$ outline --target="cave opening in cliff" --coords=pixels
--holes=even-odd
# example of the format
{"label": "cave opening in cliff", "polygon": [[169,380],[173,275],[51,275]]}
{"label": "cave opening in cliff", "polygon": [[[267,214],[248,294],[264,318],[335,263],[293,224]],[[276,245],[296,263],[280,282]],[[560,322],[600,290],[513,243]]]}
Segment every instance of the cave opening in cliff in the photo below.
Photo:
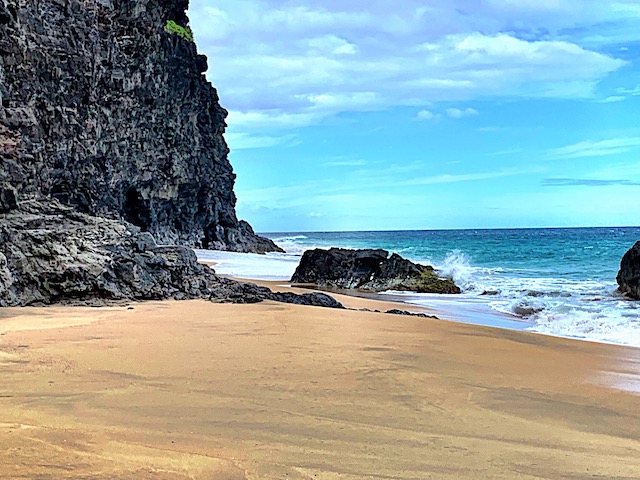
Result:
{"label": "cave opening in cliff", "polygon": [[130,187],[125,194],[125,201],[123,207],[123,215],[125,220],[141,228],[143,231],[147,231],[151,225],[151,212],[147,204],[141,194],[135,187]]}

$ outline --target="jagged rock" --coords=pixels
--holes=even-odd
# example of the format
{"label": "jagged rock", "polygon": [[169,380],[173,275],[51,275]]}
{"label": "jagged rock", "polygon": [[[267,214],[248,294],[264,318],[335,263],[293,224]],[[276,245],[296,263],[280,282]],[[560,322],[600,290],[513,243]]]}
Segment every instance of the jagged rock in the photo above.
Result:
{"label": "jagged rock", "polygon": [[393,290],[412,291],[423,293],[460,293],[460,290],[451,279],[439,278],[434,271],[433,267],[415,264],[394,253],[389,259],[389,253],[384,250],[355,250],[332,248],[328,250],[319,249],[311,250],[305,252],[290,282],[302,284],[313,284],[325,287],[353,289],[361,289],[373,291]]}
{"label": "jagged rock", "polygon": [[511,308],[514,314],[524,318],[534,315],[544,310],[543,306],[538,306],[530,305],[525,302],[520,302]]}
{"label": "jagged rock", "polygon": [[284,250],[275,245],[273,241],[267,238],[256,235],[253,229],[249,223],[243,220],[240,220],[237,227],[238,234],[234,236],[234,234],[230,232],[229,237],[238,250],[246,252],[264,253],[271,252],[279,252],[284,253]]}
{"label": "jagged rock", "polygon": [[226,110],[219,105],[217,92],[203,75],[208,63],[188,38],[165,31],[167,20],[185,28],[187,0],[48,0],[38,1],[0,0],[0,213],[15,208],[17,199],[54,198],[85,213],[127,221],[152,234],[159,242],[225,250],[259,252],[280,250],[270,240],[257,237],[247,223],[239,222],[235,214],[234,173],[227,159],[228,149],[224,139]]}
{"label": "jagged rock", "polygon": [[640,300],[640,241],[637,241],[633,247],[626,252],[621,261],[620,268],[616,279],[619,286],[619,291],[631,298],[636,300]]}
{"label": "jagged rock", "polygon": [[339,302],[332,297],[323,293],[316,292],[312,293],[296,294],[289,292],[273,292],[264,299],[267,299],[284,303],[309,306],[316,306],[328,308],[333,308],[344,309],[345,307]]}
{"label": "jagged rock", "polygon": [[157,246],[149,233],[140,233],[139,228],[116,221],[83,214],[56,202],[44,203],[34,201],[25,203],[4,216],[0,225],[0,306],[27,305],[37,303],[74,302],[80,299],[104,300],[129,299],[202,298],[218,285],[218,279],[212,270],[198,263],[193,250],[182,246]]}
{"label": "jagged rock", "polygon": [[310,284],[343,288],[360,288],[369,279],[379,266],[388,256],[388,252],[381,250],[351,250],[333,248],[329,250],[317,249],[305,251],[291,281],[295,283]]}
{"label": "jagged rock", "polygon": [[438,317],[434,315],[430,315],[423,313],[415,313],[403,310],[397,309],[392,309],[387,311],[384,313],[397,315],[410,316],[424,318],[438,319]]}
{"label": "jagged rock", "polygon": [[184,246],[158,246],[151,235],[130,224],[80,213],[55,201],[47,203],[33,201],[24,203],[4,216],[0,225],[0,306],[64,303],[76,304],[81,303],[101,304],[116,300],[179,299],[209,298],[213,301],[232,303],[253,303],[265,300],[339,308],[343,307],[331,297],[318,293],[298,295],[291,293],[274,293],[267,288],[218,277],[211,268],[198,263],[194,251]]}
{"label": "jagged rock", "polygon": [[238,282],[224,278],[220,278],[220,283],[219,288],[215,289],[209,296],[209,300],[215,303],[234,303],[238,304],[257,303],[262,302],[271,292],[268,288],[258,286],[254,284],[242,282]]}
{"label": "jagged rock", "polygon": [[254,284],[234,281],[220,277],[220,284],[210,296],[210,300],[215,303],[256,303],[266,300],[299,305],[324,307],[331,308],[344,308],[344,306],[333,298],[325,294],[316,292],[312,293],[299,294],[295,294],[291,292],[273,292],[269,289],[265,287],[261,287]]}

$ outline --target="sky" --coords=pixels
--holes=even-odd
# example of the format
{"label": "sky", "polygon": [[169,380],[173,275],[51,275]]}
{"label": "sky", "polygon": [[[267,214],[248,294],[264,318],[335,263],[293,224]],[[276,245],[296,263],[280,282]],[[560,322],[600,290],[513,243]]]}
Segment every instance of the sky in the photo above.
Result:
{"label": "sky", "polygon": [[225,137],[231,150],[229,157],[236,174],[237,213],[261,232],[446,229],[640,225],[640,0],[338,0],[191,0],[189,15],[198,49],[210,59],[207,77],[219,92],[221,103],[229,112]]}

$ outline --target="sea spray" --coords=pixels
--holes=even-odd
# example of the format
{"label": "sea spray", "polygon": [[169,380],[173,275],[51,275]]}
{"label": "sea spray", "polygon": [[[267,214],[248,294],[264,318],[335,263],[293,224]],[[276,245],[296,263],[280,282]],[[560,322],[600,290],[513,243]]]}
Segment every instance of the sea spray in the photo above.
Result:
{"label": "sea spray", "polygon": [[471,267],[469,258],[461,250],[453,250],[447,254],[442,264],[436,267],[438,274],[444,277],[452,278],[454,281],[461,289],[466,290],[472,288],[472,280],[473,272]]}
{"label": "sea spray", "polygon": [[304,243],[304,240],[308,240],[308,237],[304,235],[294,235],[286,236],[274,237],[272,239],[276,245],[283,249],[286,253],[291,254],[303,255],[304,251],[313,247]]}

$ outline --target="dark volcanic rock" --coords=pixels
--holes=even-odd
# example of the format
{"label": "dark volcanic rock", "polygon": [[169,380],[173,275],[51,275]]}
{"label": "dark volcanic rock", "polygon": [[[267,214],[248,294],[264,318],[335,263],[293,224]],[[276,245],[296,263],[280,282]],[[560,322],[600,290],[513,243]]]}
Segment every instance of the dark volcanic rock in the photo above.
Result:
{"label": "dark volcanic rock", "polygon": [[139,228],[116,221],[86,215],[55,202],[45,204],[33,201],[25,203],[5,216],[0,224],[0,306],[27,305],[37,303],[74,302],[80,299],[95,300],[189,298],[203,298],[220,283],[212,270],[198,263],[193,250],[182,246],[157,246],[149,233],[140,233]]}
{"label": "dark volcanic rock", "polygon": [[333,248],[329,250],[316,249],[305,252],[291,280],[293,283],[312,284],[327,287],[352,289],[356,288],[374,291],[392,290],[413,291],[424,293],[460,293],[460,290],[451,279],[438,278],[432,267],[415,264],[395,254],[388,258],[388,252],[384,250],[353,250]]}
{"label": "dark volcanic rock", "polygon": [[438,317],[434,315],[428,315],[424,313],[415,313],[403,310],[397,309],[392,309],[387,311],[384,313],[390,314],[408,316],[418,317],[423,318],[438,319]]}
{"label": "dark volcanic rock", "polygon": [[193,250],[183,246],[158,246],[151,235],[130,224],[80,213],[55,201],[46,203],[33,201],[24,203],[4,216],[0,225],[0,306],[63,303],[82,303],[101,304],[115,300],[180,299],[209,298],[213,301],[231,303],[254,303],[267,300],[298,304],[342,308],[332,297],[319,293],[298,295],[291,293],[274,293],[267,288],[220,278],[208,267],[198,263]]}
{"label": "dark volcanic rock", "polygon": [[0,25],[4,25],[9,23],[12,19],[12,18],[4,3],[4,0],[0,0]]}
{"label": "dark volcanic rock", "polygon": [[640,241],[638,241],[630,250],[626,252],[621,261],[620,268],[616,279],[619,286],[619,291],[636,300],[640,300]]}
{"label": "dark volcanic rock", "polygon": [[333,308],[344,309],[345,307],[339,302],[332,297],[323,293],[313,292],[315,293],[305,293],[300,295],[289,292],[275,292],[268,295],[265,299],[286,303],[309,306],[316,306],[328,308]]}
{"label": "dark volcanic rock", "polygon": [[246,223],[239,222],[235,215],[234,174],[227,158],[228,148],[223,137],[227,112],[219,105],[217,92],[202,74],[207,68],[206,58],[198,54],[194,43],[182,36],[164,31],[168,19],[186,27],[188,0],[0,0],[0,213],[16,208],[18,201],[36,198],[54,198],[87,214],[125,220],[154,235],[158,242],[228,250],[258,252],[279,250],[270,240],[257,237]]}
{"label": "dark volcanic rock", "polygon": [[5,182],[0,184],[0,214],[6,213],[16,208],[17,208],[17,193],[13,187],[9,184]]}
{"label": "dark volcanic rock", "polygon": [[387,258],[388,252],[384,250],[352,250],[334,248],[327,250],[318,249],[305,251],[291,281],[295,283],[314,284],[322,286],[330,286],[344,288],[361,288],[364,283],[370,280],[373,274],[379,269],[379,265]]}
{"label": "dark volcanic rock", "polygon": [[332,297],[322,293],[306,293],[301,295],[290,292],[273,292],[265,287],[258,286],[254,284],[234,281],[220,277],[220,284],[210,296],[210,300],[215,303],[256,303],[266,300],[270,300],[278,302],[300,305],[343,309],[345,307]]}
{"label": "dark volcanic rock", "polygon": [[220,278],[220,283],[218,288],[210,293],[209,300],[215,303],[232,303],[241,304],[258,303],[263,301],[265,297],[272,293],[268,288],[258,286],[254,284],[242,282],[238,282],[224,278]]}

